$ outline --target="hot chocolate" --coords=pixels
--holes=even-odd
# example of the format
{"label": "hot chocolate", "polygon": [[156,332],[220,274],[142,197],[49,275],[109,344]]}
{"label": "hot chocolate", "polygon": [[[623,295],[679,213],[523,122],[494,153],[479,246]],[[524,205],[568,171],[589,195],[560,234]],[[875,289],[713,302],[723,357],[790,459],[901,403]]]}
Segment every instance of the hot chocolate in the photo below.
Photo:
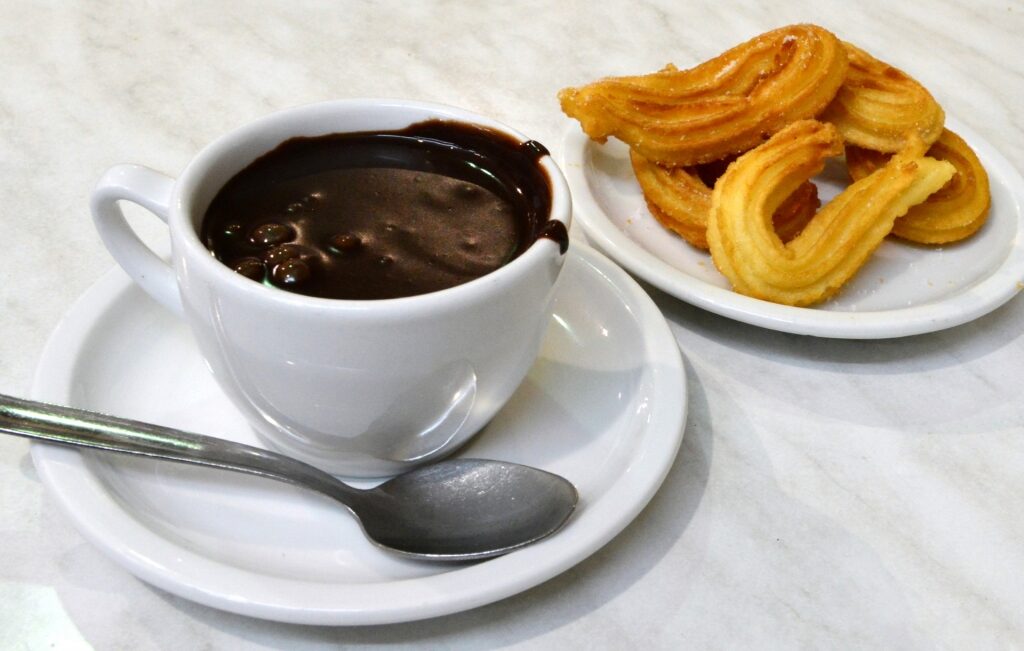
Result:
{"label": "hot chocolate", "polygon": [[422,294],[456,286],[493,271],[523,253],[539,236],[555,239],[564,249],[568,241],[563,223],[548,220],[551,203],[550,181],[536,160],[548,152],[536,141],[521,143],[501,133],[466,124],[434,120],[396,131],[334,134],[288,140],[235,175],[217,194],[203,219],[201,237],[219,260],[248,278],[289,291],[319,297],[349,299],[385,299]]}

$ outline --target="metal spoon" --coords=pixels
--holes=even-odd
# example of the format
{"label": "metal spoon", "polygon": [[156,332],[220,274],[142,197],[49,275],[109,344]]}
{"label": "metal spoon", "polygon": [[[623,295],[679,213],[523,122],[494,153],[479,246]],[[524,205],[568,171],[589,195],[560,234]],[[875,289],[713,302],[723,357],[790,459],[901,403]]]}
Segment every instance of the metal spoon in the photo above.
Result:
{"label": "metal spoon", "polygon": [[379,547],[410,557],[441,561],[477,560],[504,554],[547,537],[562,527],[573,511],[578,499],[576,488],[561,476],[518,464],[478,459],[449,459],[403,474],[368,490],[358,490],[305,463],[260,448],[107,415],[0,395],[0,432],[61,444],[146,456],[258,475],[301,486],[328,496],[345,505],[359,521],[367,537]]}

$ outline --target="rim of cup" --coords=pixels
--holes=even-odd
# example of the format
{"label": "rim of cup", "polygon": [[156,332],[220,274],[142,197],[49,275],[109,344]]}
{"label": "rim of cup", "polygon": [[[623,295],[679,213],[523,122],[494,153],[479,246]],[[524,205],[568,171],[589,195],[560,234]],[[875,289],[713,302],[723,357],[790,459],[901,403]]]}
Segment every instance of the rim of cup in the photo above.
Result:
{"label": "rim of cup", "polygon": [[[242,276],[218,260],[200,239],[197,231],[204,216],[192,214],[196,196],[212,170],[226,159],[241,158],[238,150],[248,143],[264,139],[269,132],[285,133],[272,145],[260,147],[254,155],[234,166],[224,183],[256,159],[289,138],[347,132],[342,129],[318,127],[343,114],[354,115],[371,111],[386,117],[406,113],[412,116],[406,123],[357,129],[350,131],[396,130],[429,119],[461,121],[505,133],[521,143],[531,140],[522,133],[491,118],[460,108],[438,103],[398,99],[354,98],[305,104],[268,114],[231,131],[208,144],[192,159],[173,186],[168,223],[178,239],[194,255],[188,256],[186,264],[198,265],[204,274],[236,293],[261,301],[325,311],[342,311],[353,314],[373,312],[374,318],[391,311],[409,316],[418,312],[433,312],[445,306],[453,308],[486,299],[512,285],[531,268],[554,256],[562,257],[558,243],[547,238],[537,238],[524,252],[498,269],[459,285],[423,294],[388,299],[344,299],[309,296],[267,286]],[[537,163],[546,173],[551,188],[551,206],[547,222],[560,220],[568,230],[571,219],[571,199],[567,181],[549,152],[538,158]],[[223,186],[223,182],[214,190],[214,194]]]}

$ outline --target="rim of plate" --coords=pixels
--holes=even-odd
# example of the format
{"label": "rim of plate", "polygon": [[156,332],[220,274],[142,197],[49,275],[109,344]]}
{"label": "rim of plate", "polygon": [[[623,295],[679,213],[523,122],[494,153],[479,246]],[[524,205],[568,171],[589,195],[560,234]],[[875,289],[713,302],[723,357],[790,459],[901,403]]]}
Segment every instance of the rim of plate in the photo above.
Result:
{"label": "rim of plate", "polygon": [[841,312],[781,305],[743,295],[710,284],[670,265],[632,240],[611,221],[592,194],[587,173],[587,148],[597,145],[586,136],[575,121],[570,123],[563,139],[563,168],[573,196],[574,213],[592,244],[634,274],[665,292],[695,306],[731,319],[780,332],[831,338],[860,339],[893,338],[928,333],[967,323],[1003,305],[1024,288],[1024,178],[1002,154],[971,129],[948,115],[945,124],[968,142],[983,162],[992,184],[1000,183],[1013,201],[1007,208],[1016,214],[1016,228],[1013,242],[1003,262],[981,281],[964,291],[936,301],[899,309],[856,312]]}
{"label": "rim of plate", "polygon": [[[551,579],[594,553],[622,531],[643,509],[667,477],[681,444],[687,410],[686,378],[680,350],[665,319],[649,297],[631,277],[600,253],[573,241],[569,252],[582,258],[588,273],[599,273],[609,281],[614,303],[633,313],[643,336],[644,369],[650,376],[650,410],[644,417],[645,431],[666,434],[643,436],[623,473],[595,503],[583,502],[569,524],[554,537],[507,555],[423,577],[368,583],[319,584],[259,574],[203,557],[156,534],[119,505],[77,449],[33,443],[32,458],[44,484],[82,535],[135,576],[171,593],[208,606],[258,618],[292,623],[330,625],[364,625],[412,621],[463,611],[503,599]],[[127,291],[139,291],[117,267],[100,279],[74,304],[49,339],[39,363],[31,392],[34,399],[67,403],[75,376],[76,361],[100,316]]]}

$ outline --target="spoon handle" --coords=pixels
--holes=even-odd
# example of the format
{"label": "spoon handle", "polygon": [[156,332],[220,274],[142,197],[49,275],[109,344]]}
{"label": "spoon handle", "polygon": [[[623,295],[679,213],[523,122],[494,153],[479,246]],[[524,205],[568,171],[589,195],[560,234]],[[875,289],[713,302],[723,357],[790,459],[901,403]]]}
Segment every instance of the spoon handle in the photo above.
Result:
{"label": "spoon handle", "polygon": [[0,432],[64,445],[97,449],[151,457],[262,476],[294,484],[327,494],[343,502],[358,491],[337,480],[333,476],[302,462],[256,447],[118,417],[18,398],[0,394]]}

